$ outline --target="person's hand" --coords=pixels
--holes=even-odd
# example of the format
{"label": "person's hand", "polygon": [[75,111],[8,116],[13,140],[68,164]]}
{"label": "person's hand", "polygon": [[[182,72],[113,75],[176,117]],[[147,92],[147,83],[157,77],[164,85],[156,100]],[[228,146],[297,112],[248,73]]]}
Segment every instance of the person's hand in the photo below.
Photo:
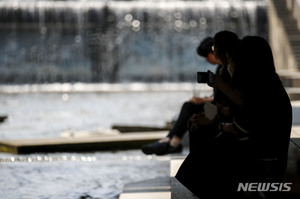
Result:
{"label": "person's hand", "polygon": [[203,98],[195,97],[195,96],[191,98],[190,101],[191,102],[194,104],[198,105],[199,104],[203,104],[207,101]]}
{"label": "person's hand", "polygon": [[193,114],[193,116],[189,119],[188,124],[188,128],[190,132],[194,131],[197,127],[198,129],[198,124],[197,119],[198,121],[200,117],[204,115],[204,113],[200,114]]}
{"label": "person's hand", "polygon": [[209,125],[211,122],[212,121],[207,118],[206,118],[204,113],[200,113],[202,114],[194,114],[189,120],[188,124],[188,128],[190,132],[193,131],[202,125]]}
{"label": "person's hand", "polygon": [[233,128],[233,124],[231,123],[224,123],[223,126],[223,131],[229,133],[234,133]]}
{"label": "person's hand", "polygon": [[237,135],[237,131],[233,128],[233,123],[222,123],[222,129],[218,129],[222,132],[229,133],[230,134]]}
{"label": "person's hand", "polygon": [[174,135],[171,140],[170,143],[170,145],[174,147],[178,147],[179,146],[181,142],[181,138],[175,135]]}
{"label": "person's hand", "polygon": [[208,83],[208,85],[214,88],[220,88],[221,85],[225,83],[224,82],[220,75],[218,75],[214,74],[210,71],[207,72],[212,73],[212,77],[213,81],[210,83]]}
{"label": "person's hand", "polygon": [[226,117],[229,118],[231,117],[231,113],[229,107],[223,107],[219,110],[221,110],[221,114]]}

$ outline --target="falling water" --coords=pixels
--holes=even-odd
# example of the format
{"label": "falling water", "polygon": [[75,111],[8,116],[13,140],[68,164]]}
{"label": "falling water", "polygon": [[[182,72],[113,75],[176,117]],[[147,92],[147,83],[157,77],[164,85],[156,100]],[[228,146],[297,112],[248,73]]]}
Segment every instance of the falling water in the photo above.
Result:
{"label": "falling water", "polygon": [[82,82],[121,82],[144,81],[148,82],[173,81],[194,81],[194,74],[196,70],[206,70],[209,65],[195,54],[195,50],[200,40],[221,30],[227,29],[236,32],[239,36],[250,35],[259,35],[267,38],[266,1],[219,0],[189,1],[149,1],[40,1],[36,0],[18,1],[5,0],[0,2],[0,83],[7,83]]}

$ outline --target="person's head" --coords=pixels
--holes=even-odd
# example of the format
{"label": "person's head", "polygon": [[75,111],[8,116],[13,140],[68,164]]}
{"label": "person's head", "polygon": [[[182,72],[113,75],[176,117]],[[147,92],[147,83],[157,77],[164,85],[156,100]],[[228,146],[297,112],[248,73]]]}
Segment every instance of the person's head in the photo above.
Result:
{"label": "person's head", "polygon": [[200,56],[205,57],[207,62],[214,65],[218,63],[217,60],[216,60],[212,50],[213,43],[213,39],[212,37],[208,37],[203,40],[202,41],[197,48],[197,54]]}
{"label": "person's head", "polygon": [[232,57],[231,69],[233,72],[233,80],[238,84],[242,85],[259,84],[265,85],[271,82],[271,81],[276,74],[271,48],[267,41],[264,38],[256,36],[247,36],[242,39],[235,52]]}
{"label": "person's head", "polygon": [[218,62],[224,66],[228,66],[227,65],[231,58],[234,51],[240,40],[236,34],[230,31],[221,31],[217,33],[216,33],[214,37],[214,41],[213,45],[215,58],[219,61]]}

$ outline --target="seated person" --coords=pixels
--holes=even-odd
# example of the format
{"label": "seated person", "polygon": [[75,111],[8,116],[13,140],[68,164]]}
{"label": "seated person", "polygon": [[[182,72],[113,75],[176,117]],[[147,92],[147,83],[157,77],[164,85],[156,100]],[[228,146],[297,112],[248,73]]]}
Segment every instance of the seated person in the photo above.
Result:
{"label": "seated person", "polygon": [[[216,134],[219,132],[217,131],[219,122],[225,122],[232,121],[230,115],[221,114],[217,114],[214,119],[208,119],[204,112],[199,114],[195,114],[190,118],[188,127],[190,132],[189,134],[190,146],[190,150],[201,150],[204,146],[207,138],[208,139],[214,138],[214,133]],[[230,61],[234,51],[240,40],[235,33],[228,31],[221,31],[216,33],[214,37],[214,53],[215,57],[222,66],[222,71],[220,76],[224,82],[229,83],[231,79],[230,75],[227,69],[227,66]],[[215,87],[215,96],[214,101],[211,103],[216,106],[218,110],[218,113],[222,113],[223,107],[227,107],[231,103],[229,98],[219,89]],[[204,143],[200,144],[203,140]]]}
{"label": "seated person", "polygon": [[[262,173],[258,172],[252,168],[247,168],[254,173],[250,174],[259,179],[267,177],[271,177],[280,180],[286,167],[287,155],[290,136],[292,123],[292,110],[289,98],[276,72],[271,49],[267,41],[260,37],[249,36],[244,38],[239,49],[235,54],[229,69],[233,75],[231,87],[217,80],[214,86],[227,93],[234,102],[230,109],[233,115],[233,122],[219,125],[221,130],[232,134],[240,141],[248,141],[249,143],[246,154],[258,160],[262,165],[257,166],[262,168],[263,164],[268,164],[264,161],[271,161],[277,166],[266,173]],[[262,103],[261,99],[265,100]]]}
{"label": "seated person", "polygon": [[[178,180],[196,195],[202,198],[221,198],[225,197],[236,198],[242,198],[242,193],[237,191],[237,185],[241,182],[280,182],[283,174],[286,168],[288,147],[292,123],[292,110],[289,98],[275,70],[271,49],[268,43],[262,37],[245,37],[241,42],[234,54],[230,63],[228,63],[228,70],[232,76],[232,80],[230,85],[226,83],[218,75],[213,75],[214,82],[210,85],[220,90],[224,93],[231,99],[231,103],[228,109],[232,115],[233,119],[232,123],[221,123],[219,126],[220,133],[208,142],[202,150],[195,151],[191,151],[180,168],[176,176]],[[276,198],[279,193],[267,192],[268,193],[251,193],[256,195],[251,198],[263,198],[258,196],[264,194],[264,198]]]}
{"label": "seated person", "polygon": [[[145,154],[150,154],[163,155],[171,153],[177,153],[182,151],[181,139],[187,130],[187,122],[193,114],[203,112],[204,103],[208,102],[212,102],[214,98],[213,96],[206,98],[202,98],[194,96],[190,101],[184,103],[182,107],[178,118],[175,124],[170,131],[166,138],[164,138],[156,142],[146,145],[141,148]],[[207,62],[214,65],[219,64],[215,58],[212,50],[213,38],[207,36],[200,44],[197,48],[197,54],[200,56],[205,57]],[[217,69],[217,74],[219,74],[222,67],[219,65]]]}

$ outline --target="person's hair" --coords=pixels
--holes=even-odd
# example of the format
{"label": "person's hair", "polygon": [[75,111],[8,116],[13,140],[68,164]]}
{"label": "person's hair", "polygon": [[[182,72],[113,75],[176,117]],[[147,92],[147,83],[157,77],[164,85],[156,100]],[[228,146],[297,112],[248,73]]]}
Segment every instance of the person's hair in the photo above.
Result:
{"label": "person's hair", "polygon": [[213,38],[211,37],[206,37],[206,38],[202,40],[202,41],[197,48],[197,54],[204,57],[207,57],[209,53],[213,53],[212,49],[213,43]]}
{"label": "person's hair", "polygon": [[263,86],[267,87],[273,84],[281,83],[276,72],[271,48],[267,41],[264,38],[256,36],[248,36],[243,38],[232,57],[235,67],[232,79],[232,83],[234,84],[236,88],[244,89],[255,88],[255,86]]}
{"label": "person's hair", "polygon": [[226,53],[231,57],[239,41],[240,41],[237,35],[233,32],[224,30],[225,31],[221,31],[215,34],[214,39],[214,44],[212,44],[218,48],[219,55],[220,54],[226,55]]}

